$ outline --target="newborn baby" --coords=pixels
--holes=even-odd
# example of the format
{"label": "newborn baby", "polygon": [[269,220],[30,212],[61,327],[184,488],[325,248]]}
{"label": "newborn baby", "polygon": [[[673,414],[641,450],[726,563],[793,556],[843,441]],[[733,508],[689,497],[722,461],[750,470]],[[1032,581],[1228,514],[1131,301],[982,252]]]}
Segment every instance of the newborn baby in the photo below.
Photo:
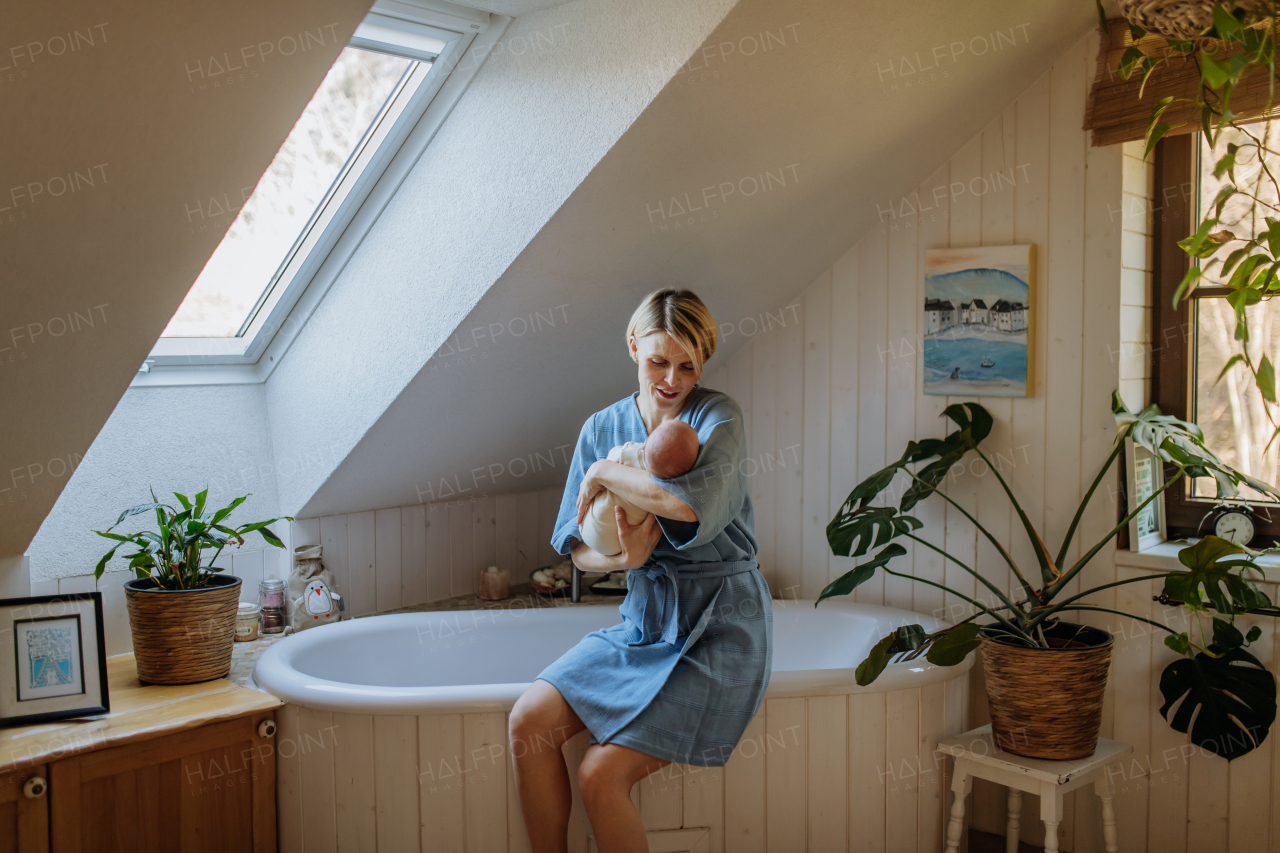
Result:
{"label": "newborn baby", "polygon": [[[687,423],[677,420],[669,420],[657,427],[644,443],[629,442],[613,447],[606,457],[611,461],[646,470],[658,479],[670,479],[685,474],[695,465],[699,449],[697,432]],[[625,510],[629,525],[639,525],[648,514],[631,503],[619,498],[607,489],[596,495],[581,524],[582,539],[592,549],[605,556],[614,556],[622,551],[613,507],[620,506]]]}

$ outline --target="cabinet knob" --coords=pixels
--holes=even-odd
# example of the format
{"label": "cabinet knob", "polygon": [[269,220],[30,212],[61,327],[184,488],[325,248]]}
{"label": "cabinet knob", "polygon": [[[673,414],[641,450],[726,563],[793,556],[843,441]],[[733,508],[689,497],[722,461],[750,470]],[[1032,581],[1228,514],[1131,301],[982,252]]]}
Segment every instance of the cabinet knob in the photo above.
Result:
{"label": "cabinet knob", "polygon": [[258,727],[258,735],[264,738],[269,738],[273,737],[276,731],[276,723],[272,720],[268,719],[262,721]]}
{"label": "cabinet knob", "polygon": [[46,780],[40,776],[35,776],[27,779],[23,787],[23,793],[29,799],[37,799],[45,794],[48,786]]}

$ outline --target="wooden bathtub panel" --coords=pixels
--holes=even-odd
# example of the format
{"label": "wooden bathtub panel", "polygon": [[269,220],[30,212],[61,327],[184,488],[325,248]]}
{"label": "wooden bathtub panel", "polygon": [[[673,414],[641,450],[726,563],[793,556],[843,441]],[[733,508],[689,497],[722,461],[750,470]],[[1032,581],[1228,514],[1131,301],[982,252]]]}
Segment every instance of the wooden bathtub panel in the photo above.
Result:
{"label": "wooden bathtub panel", "polygon": [[339,851],[362,851],[375,849],[377,842],[375,778],[375,769],[373,745],[373,717],[369,715],[333,713],[333,723],[335,727],[334,766],[334,792],[335,812],[334,816]]}
{"label": "wooden bathtub panel", "polygon": [[917,849],[918,809],[918,793],[920,774],[918,741],[920,689],[890,691],[885,696],[886,722],[886,759],[885,763],[887,790],[885,799],[886,849],[889,853],[914,853]]}
{"label": "wooden bathtub panel", "polygon": [[[302,849],[309,853],[338,853],[335,822],[334,771],[335,750],[330,744],[343,735],[334,728],[332,713],[299,707],[298,712],[298,736],[297,745],[300,759],[301,789]],[[329,745],[324,749],[316,744]]]}
{"label": "wooden bathtub panel", "polygon": [[689,827],[704,826],[709,830],[707,853],[724,853],[725,787],[725,767],[708,768],[691,766],[685,768],[683,802],[685,825]]}
{"label": "wooden bathtub panel", "polygon": [[[296,750],[283,749],[284,743],[297,744],[299,737],[298,706],[286,704],[276,711],[276,717],[278,728],[276,738],[277,766],[277,816],[280,850],[285,852],[302,850],[301,775],[301,757]],[[286,758],[284,752],[292,752]]]}
{"label": "wooden bathtub panel", "polygon": [[847,849],[848,748],[847,696],[842,695],[808,698],[808,804],[808,849],[814,853],[842,853]]}
{"label": "wooden bathtub panel", "polygon": [[463,750],[463,716],[458,714],[418,716],[418,788],[421,822],[421,850],[436,853],[465,853],[464,794],[460,763]]}
{"label": "wooden bathtub panel", "polygon": [[799,781],[807,778],[807,698],[800,697],[766,700],[765,760],[767,797],[766,808],[767,848],[771,851],[804,850],[806,843],[806,786]]}
{"label": "wooden bathtub panel", "polygon": [[464,806],[466,817],[466,840],[468,853],[506,853],[506,801],[507,733],[505,712],[469,714],[464,717],[463,730],[464,767],[470,772],[464,787]]}
{"label": "wooden bathtub panel", "polygon": [[942,761],[935,753],[937,742],[950,735],[946,727],[946,683],[935,683],[920,688],[919,725],[919,765],[922,769],[918,793],[917,842],[919,851],[934,851],[943,849],[942,821],[944,796]]}
{"label": "wooden bathtub panel", "polygon": [[849,824],[850,850],[855,852],[882,853],[885,849],[885,782],[882,773],[886,760],[885,741],[886,737],[885,694],[881,693],[849,694],[849,753],[850,759],[849,808]]}
{"label": "wooden bathtub panel", "polygon": [[725,768],[724,794],[725,802],[725,829],[724,842],[725,850],[735,853],[765,853],[765,756],[764,747],[765,715],[762,709],[746,730]]}
{"label": "wooden bathtub panel", "polygon": [[683,826],[683,766],[676,764],[670,764],[642,780],[637,786],[640,798],[640,814],[646,828],[656,830],[678,829]]}
{"label": "wooden bathtub panel", "polygon": [[[936,851],[941,846],[947,767],[934,761],[936,740],[965,730],[968,698],[964,675],[925,688],[877,693],[767,699],[724,769],[672,765],[638,784],[631,793],[648,829],[662,839],[682,830],[709,830],[699,848],[718,853],[791,853],[798,851]],[[279,767],[279,822],[282,853],[382,850],[452,853],[527,853],[530,847],[520,811],[507,735],[508,714],[501,712],[410,717],[331,714],[286,705],[279,715],[281,745],[289,739],[302,747],[282,750]],[[589,853],[589,826],[578,791],[576,771],[589,742],[585,731],[564,746],[574,797],[569,829],[569,852]]]}
{"label": "wooden bathtub panel", "polygon": [[375,765],[376,819],[378,849],[386,851],[410,851],[418,849],[420,837],[418,774],[417,718],[412,716],[388,716],[373,717],[373,748]]}

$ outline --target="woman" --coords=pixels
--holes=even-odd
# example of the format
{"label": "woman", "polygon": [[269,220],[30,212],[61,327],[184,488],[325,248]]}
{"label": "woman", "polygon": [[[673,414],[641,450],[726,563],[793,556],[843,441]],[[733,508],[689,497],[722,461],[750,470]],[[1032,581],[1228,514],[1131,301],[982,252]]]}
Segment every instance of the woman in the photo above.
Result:
{"label": "woman", "polygon": [[[701,300],[691,292],[663,289],[648,295],[633,315],[627,331],[628,348],[639,369],[639,391],[587,418],[577,442],[551,544],[585,572],[627,571],[627,594],[620,607],[622,624],[591,633],[541,674],[513,707],[510,734],[523,814],[535,853],[565,852],[572,791],[560,745],[586,727],[592,740],[578,770],[579,789],[601,853],[638,853],[649,850],[641,820],[628,795],[634,784],[673,761],[707,767],[723,766],[762,702],[771,670],[772,610],[768,588],[757,566],[753,513],[744,466],[746,443],[742,412],[732,397],[696,384],[717,343],[717,325]],[[643,440],[661,423],[678,418],[694,427],[701,445],[694,469],[669,481],[605,459],[613,445]],[[620,507],[615,512],[622,552],[607,558],[582,543],[578,527],[596,494],[605,489],[651,514],[633,527]]]}

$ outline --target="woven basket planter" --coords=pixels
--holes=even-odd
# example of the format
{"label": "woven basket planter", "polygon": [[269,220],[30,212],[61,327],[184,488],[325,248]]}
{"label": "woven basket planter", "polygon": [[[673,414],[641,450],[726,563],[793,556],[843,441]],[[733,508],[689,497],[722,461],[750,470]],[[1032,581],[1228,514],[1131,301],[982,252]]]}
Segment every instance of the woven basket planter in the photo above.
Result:
{"label": "woven basket planter", "polygon": [[230,670],[237,611],[242,582],[238,577],[221,574],[214,576],[206,587],[190,590],[160,590],[150,578],[125,582],[126,598],[138,674],[141,682],[156,684],[189,684],[225,677]]}
{"label": "woven basket planter", "polygon": [[[1129,21],[1148,31],[1168,38],[1183,39],[1194,38],[1208,28],[1213,22],[1212,12],[1215,0],[1119,0],[1120,13]],[[1247,23],[1266,15],[1270,7],[1266,0],[1228,0],[1227,7],[1243,9],[1248,13]]]}
{"label": "woven basket planter", "polygon": [[1078,759],[1092,754],[1096,750],[1104,694],[1114,641],[1111,634],[1096,628],[1061,622],[1044,632],[1051,645],[1060,646],[1052,649],[1033,649],[985,638],[982,648],[993,738],[1001,750],[1028,757],[1057,760]]}

